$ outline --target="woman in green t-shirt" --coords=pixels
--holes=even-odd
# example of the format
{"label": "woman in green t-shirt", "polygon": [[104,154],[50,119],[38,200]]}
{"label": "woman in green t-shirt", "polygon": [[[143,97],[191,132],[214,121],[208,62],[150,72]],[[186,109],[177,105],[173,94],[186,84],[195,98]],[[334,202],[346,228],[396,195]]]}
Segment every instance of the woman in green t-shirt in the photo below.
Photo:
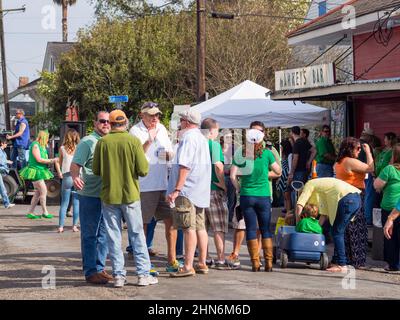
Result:
{"label": "woman in green t-shirt", "polygon": [[[272,271],[273,250],[272,239],[272,234],[270,231],[271,207],[271,190],[269,182],[269,177],[278,178],[281,174],[281,168],[270,150],[264,148],[263,141],[264,133],[255,129],[249,129],[246,134],[247,147],[245,153],[241,159],[234,158],[231,170],[231,179],[235,188],[240,194],[240,206],[242,210],[246,226],[246,236],[247,244],[252,264],[252,270],[255,272],[260,270],[259,249],[257,237],[257,222],[261,233],[262,239],[262,247],[264,252],[265,264],[265,271]],[[238,174],[240,177],[240,186],[237,180]]]}
{"label": "woman in green t-shirt", "polygon": [[[38,219],[42,217],[47,218],[51,218],[54,216],[48,213],[46,205],[47,189],[45,181],[54,178],[53,174],[49,171],[48,165],[57,162],[59,158],[48,159],[48,156],[46,148],[49,139],[49,135],[47,131],[39,131],[37,138],[34,142],[31,143],[29,151],[29,161],[28,166],[24,167],[20,172],[20,176],[25,180],[31,180],[35,189],[35,193],[31,201],[31,206],[26,218],[33,219]],[[35,208],[39,201],[43,210],[42,215],[35,215],[34,212]]]}
{"label": "woman in green t-shirt", "polygon": [[384,134],[384,149],[378,154],[377,155],[375,161],[375,173],[377,178],[379,176],[381,171],[389,164],[392,157],[392,150],[397,141],[396,136],[396,134],[392,132],[389,132]]}
{"label": "woman in green t-shirt", "polygon": [[[386,166],[380,173],[379,177],[374,182],[374,187],[378,192],[383,191],[383,197],[381,203],[382,224],[386,223],[391,212],[395,208],[399,198],[400,198],[400,144],[396,144],[393,148],[393,165]],[[400,271],[400,259],[399,255],[400,247],[400,218],[398,218],[393,221],[393,234],[391,239],[384,238],[384,260],[389,264],[384,270],[391,271]]]}

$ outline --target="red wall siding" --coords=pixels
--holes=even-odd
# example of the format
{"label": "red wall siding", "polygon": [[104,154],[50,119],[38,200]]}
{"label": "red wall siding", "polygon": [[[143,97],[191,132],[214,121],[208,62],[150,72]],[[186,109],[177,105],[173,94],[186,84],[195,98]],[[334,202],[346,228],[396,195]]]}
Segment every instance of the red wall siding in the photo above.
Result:
{"label": "red wall siding", "polygon": [[377,136],[383,141],[383,134],[390,131],[397,133],[395,134],[400,135],[400,94],[398,97],[382,98],[377,99],[365,98],[360,98],[355,101],[356,123],[356,137],[359,137],[364,127],[364,122],[369,122],[370,128],[372,128]]}
{"label": "red wall siding", "polygon": [[[354,70],[355,75],[360,75],[400,42],[400,27],[393,28],[393,33],[388,46],[386,47],[377,43],[374,37],[371,38],[354,51]],[[400,47],[399,46],[367,73],[363,77],[365,80],[385,78],[400,77]],[[357,35],[353,37],[353,48],[355,48],[368,37],[371,33],[369,32],[361,35]]]}

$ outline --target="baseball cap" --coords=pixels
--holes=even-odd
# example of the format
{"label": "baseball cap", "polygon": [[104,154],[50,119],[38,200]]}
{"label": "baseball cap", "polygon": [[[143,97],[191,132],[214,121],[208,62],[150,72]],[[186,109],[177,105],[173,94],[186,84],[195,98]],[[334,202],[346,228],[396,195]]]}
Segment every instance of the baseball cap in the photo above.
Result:
{"label": "baseball cap", "polygon": [[256,129],[248,129],[246,133],[246,141],[252,144],[254,144],[262,142],[264,137],[264,133]]}
{"label": "baseball cap", "polygon": [[201,122],[201,114],[197,111],[193,109],[190,109],[186,111],[178,114],[183,119],[195,124],[199,125]]}
{"label": "baseball cap", "polygon": [[118,109],[114,110],[109,114],[109,119],[110,123],[123,123],[127,121],[128,120],[125,113],[121,110]]}
{"label": "baseball cap", "polygon": [[362,134],[370,135],[374,135],[374,131],[370,128],[365,128],[362,132]]}
{"label": "baseball cap", "polygon": [[158,107],[158,104],[154,102],[146,102],[142,105],[141,110],[142,111],[140,112],[150,114],[148,115],[162,114],[162,113]]}

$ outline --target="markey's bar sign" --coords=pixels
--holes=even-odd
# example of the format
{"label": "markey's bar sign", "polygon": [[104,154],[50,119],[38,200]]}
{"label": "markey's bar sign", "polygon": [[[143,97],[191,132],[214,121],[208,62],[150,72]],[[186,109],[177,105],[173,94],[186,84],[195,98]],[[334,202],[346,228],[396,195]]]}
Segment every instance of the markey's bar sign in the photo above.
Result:
{"label": "markey's bar sign", "polygon": [[298,89],[308,88],[312,88],[331,85],[335,84],[335,69],[333,63],[328,63],[330,64],[315,65],[301,68],[285,70],[275,72],[275,91],[289,90]]}

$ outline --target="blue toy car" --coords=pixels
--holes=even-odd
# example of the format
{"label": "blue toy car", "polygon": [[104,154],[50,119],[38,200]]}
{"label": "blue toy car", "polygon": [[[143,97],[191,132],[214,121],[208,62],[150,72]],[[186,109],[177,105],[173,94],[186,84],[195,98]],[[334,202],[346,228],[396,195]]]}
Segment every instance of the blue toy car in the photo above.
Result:
{"label": "blue toy car", "polygon": [[276,238],[276,257],[280,256],[280,268],[286,268],[289,261],[290,262],[320,263],[320,270],[325,270],[328,266],[328,257],[326,253],[325,240],[325,236],[321,234],[303,233],[296,232],[294,226],[283,226],[278,229],[278,234]]}

